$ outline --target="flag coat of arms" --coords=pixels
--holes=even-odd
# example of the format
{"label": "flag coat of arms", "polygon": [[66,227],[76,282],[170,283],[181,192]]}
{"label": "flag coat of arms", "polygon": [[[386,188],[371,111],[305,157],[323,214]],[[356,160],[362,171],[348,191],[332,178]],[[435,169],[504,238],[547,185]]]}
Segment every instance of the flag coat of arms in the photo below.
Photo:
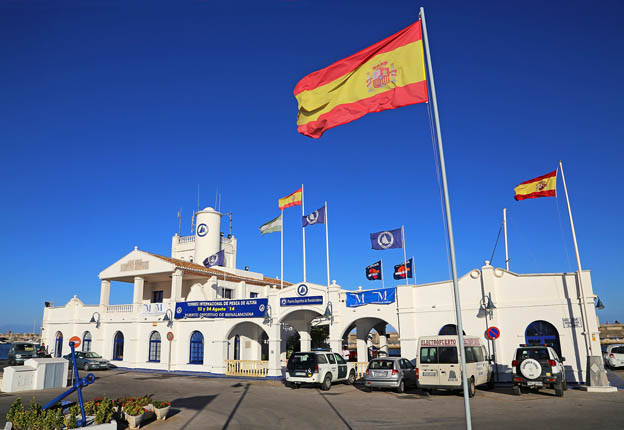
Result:
{"label": "flag coat of arms", "polygon": [[400,227],[399,229],[394,230],[377,232],[378,233],[371,233],[370,237],[372,249],[381,250],[389,249],[394,248],[401,248],[403,245],[402,231]]}
{"label": "flag coat of arms", "polygon": [[366,278],[369,280],[381,280],[382,278],[381,265],[381,260],[379,261],[374,263],[366,267],[365,272],[366,270]]}
{"label": "flag coat of arms", "polygon": [[281,213],[279,216],[272,220],[264,224],[259,228],[261,232],[262,235],[269,233],[276,232],[281,232],[282,230],[282,218]]}
{"label": "flag coat of arms", "polygon": [[302,204],[302,188],[299,189],[287,196],[283,198],[279,199],[278,203],[279,209],[283,210],[290,207]]}
{"label": "flag coat of arms", "polygon": [[314,138],[319,138],[327,129],[350,122],[370,113],[428,101],[421,22],[417,21],[399,32],[365,49],[322,69],[305,76],[295,87],[294,94],[298,102],[299,111],[297,120],[298,132]]}
{"label": "flag coat of arms", "polygon": [[203,265],[208,268],[212,267],[213,266],[224,266],[225,263],[224,250],[222,250],[208,257],[203,261]]}
{"label": "flag coat of arms", "polygon": [[310,225],[319,224],[325,224],[325,205],[323,207],[309,214],[302,217],[302,226],[305,227]]}
{"label": "flag coat of arms", "polygon": [[514,188],[515,196],[516,201],[541,197],[547,197],[556,196],[556,188],[557,170],[549,173],[526,181]]}
{"label": "flag coat of arms", "polygon": [[412,269],[413,263],[413,258],[407,259],[407,263],[403,263],[394,266],[394,272],[393,276],[394,280],[405,279],[405,265],[407,264],[407,277],[409,278],[413,278],[413,273]]}

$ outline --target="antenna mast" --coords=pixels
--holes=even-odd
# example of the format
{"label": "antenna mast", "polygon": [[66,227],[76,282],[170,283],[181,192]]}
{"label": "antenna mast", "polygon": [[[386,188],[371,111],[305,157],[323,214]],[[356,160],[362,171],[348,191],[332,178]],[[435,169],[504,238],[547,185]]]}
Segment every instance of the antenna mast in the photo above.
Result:
{"label": "antenna mast", "polygon": [[181,230],[182,212],[182,208],[179,209],[177,217],[178,215],[179,225],[179,229],[178,236],[181,236]]}

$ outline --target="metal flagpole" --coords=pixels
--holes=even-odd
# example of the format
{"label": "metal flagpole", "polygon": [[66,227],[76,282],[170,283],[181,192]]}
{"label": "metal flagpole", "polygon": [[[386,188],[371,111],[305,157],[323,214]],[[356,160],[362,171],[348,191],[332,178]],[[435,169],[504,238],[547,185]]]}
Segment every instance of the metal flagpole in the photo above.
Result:
{"label": "metal flagpole", "polygon": [[406,285],[408,285],[407,268],[406,252],[405,241],[404,227],[402,224],[401,228],[402,240],[404,259],[404,273],[405,275]]}
{"label": "metal flagpole", "polygon": [[283,241],[284,225],[283,214],[284,212],[282,208],[280,218],[281,216],[281,243],[280,241],[281,249],[281,272],[280,276],[281,288],[283,289],[284,285],[283,280],[284,276],[283,263]]}
{"label": "metal flagpole", "polygon": [[416,280],[415,265],[415,261],[414,256],[411,257],[412,267],[413,277],[414,281],[414,285],[416,285]]}
{"label": "metal flagpole", "polygon": [[380,275],[382,282],[382,288],[385,288],[385,285],[383,271],[383,258],[381,258],[380,261],[380,266],[381,271]]}
{"label": "metal flagpole", "polygon": [[507,229],[507,225],[506,208],[504,208],[503,211],[503,220],[504,232],[505,252],[505,258],[506,270],[509,271],[509,261],[508,248]]}
{"label": "metal flagpole", "polygon": [[327,275],[327,282],[328,288],[330,285],[330,276],[329,255],[328,234],[328,218],[327,207],[327,203],[325,200],[325,216],[326,238],[326,253]]}
{"label": "metal flagpole", "polygon": [[586,304],[586,298],[582,278],[582,273],[580,257],[577,242],[568,193],[564,174],[561,160],[560,159],[559,164],[568,209],[571,228],[577,263],[578,269],[578,280],[580,289],[582,306],[581,310],[582,310],[581,314],[583,319],[583,326],[586,350],[589,356],[593,356],[592,346],[589,337],[590,335],[588,325],[588,314]]}
{"label": "metal flagpole", "polygon": [[456,316],[457,322],[457,333],[462,350],[460,355],[461,359],[462,381],[465,409],[466,429],[472,430],[470,406],[467,378],[465,354],[463,348],[464,343],[460,301],[453,232],[449,197],[442,140],[437,103],[433,71],[429,47],[424,8],[420,7],[420,16],[422,24],[423,40],[426,54],[431,92],[431,98],[436,127],[438,152],[443,189],[448,237],[453,283]]}
{"label": "metal flagpole", "polygon": [[[302,222],[302,226],[303,248],[303,282],[306,282],[306,248],[305,231],[305,227],[303,227],[303,223]],[[301,192],[301,199],[302,217],[305,216],[304,203],[304,186],[302,183]]]}

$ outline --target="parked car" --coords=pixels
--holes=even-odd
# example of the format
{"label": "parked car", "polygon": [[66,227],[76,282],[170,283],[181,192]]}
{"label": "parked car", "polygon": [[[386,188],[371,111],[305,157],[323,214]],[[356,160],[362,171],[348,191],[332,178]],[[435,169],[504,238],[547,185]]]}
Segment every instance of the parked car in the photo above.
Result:
{"label": "parked car", "polygon": [[624,366],[624,344],[614,344],[606,346],[606,347],[603,353],[604,361],[606,367],[615,368]]}
{"label": "parked car", "polygon": [[[435,389],[456,390],[462,390],[462,377],[460,361],[458,354],[458,336],[451,335],[419,337],[416,368],[416,377],[418,381],[418,386],[427,391]],[[489,389],[494,387],[494,375],[491,362],[488,358],[485,348],[478,336],[464,336],[464,346],[463,351],[465,355],[468,387],[468,393],[471,398],[475,395],[475,390],[478,385],[487,384]]]}
{"label": "parked car", "polygon": [[[111,366],[108,360],[104,359],[98,354],[90,351],[86,352],[76,351],[75,354],[77,367],[86,371],[100,369],[107,369]],[[68,354],[62,357],[69,361],[69,368],[71,369],[73,366],[71,354]]]}
{"label": "parked car", "polygon": [[522,387],[526,387],[538,390],[544,387],[549,387],[554,389],[557,396],[561,397],[567,388],[567,384],[564,366],[563,367],[564,357],[559,358],[556,352],[552,347],[544,346],[537,346],[521,345],[516,350],[512,364],[512,375],[513,393],[520,396]]}
{"label": "parked car", "polygon": [[30,342],[16,342],[11,345],[8,354],[8,364],[11,366],[20,364],[24,364],[24,361],[30,358],[37,358],[37,345]]}
{"label": "parked car", "polygon": [[364,386],[369,392],[374,388],[392,388],[398,393],[404,392],[407,386],[417,386],[416,371],[416,367],[408,360],[402,357],[386,357],[382,358],[375,358],[369,362],[364,378]]}
{"label": "parked car", "polygon": [[293,388],[298,388],[303,384],[320,384],[320,389],[326,391],[330,389],[332,383],[343,381],[349,384],[353,384],[356,378],[355,363],[346,362],[343,357],[339,354],[324,350],[320,351],[302,352],[296,352],[291,355],[287,363],[286,376],[286,383]]}

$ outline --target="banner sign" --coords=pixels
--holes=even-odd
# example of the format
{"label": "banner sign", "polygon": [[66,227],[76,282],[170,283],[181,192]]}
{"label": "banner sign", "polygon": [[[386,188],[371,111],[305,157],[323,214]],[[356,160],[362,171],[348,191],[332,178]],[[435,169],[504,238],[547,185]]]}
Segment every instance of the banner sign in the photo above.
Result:
{"label": "banner sign", "polygon": [[160,315],[164,314],[166,310],[163,306],[163,303],[145,303],[140,305],[141,309],[140,313],[146,315]]}
{"label": "banner sign", "polygon": [[280,299],[280,306],[288,306],[309,305],[323,305],[323,296],[310,296],[308,297],[288,297]]}
{"label": "banner sign", "polygon": [[564,328],[576,328],[581,327],[581,322],[580,317],[577,317],[573,318],[564,318],[562,319]]}
{"label": "banner sign", "polygon": [[212,301],[180,302],[176,302],[175,319],[188,318],[255,318],[264,317],[268,302],[268,298],[258,298],[256,299],[230,300]]}
{"label": "banner sign", "polygon": [[369,304],[390,304],[395,302],[395,288],[387,288],[383,289],[361,291],[347,292],[346,307],[357,307]]}

